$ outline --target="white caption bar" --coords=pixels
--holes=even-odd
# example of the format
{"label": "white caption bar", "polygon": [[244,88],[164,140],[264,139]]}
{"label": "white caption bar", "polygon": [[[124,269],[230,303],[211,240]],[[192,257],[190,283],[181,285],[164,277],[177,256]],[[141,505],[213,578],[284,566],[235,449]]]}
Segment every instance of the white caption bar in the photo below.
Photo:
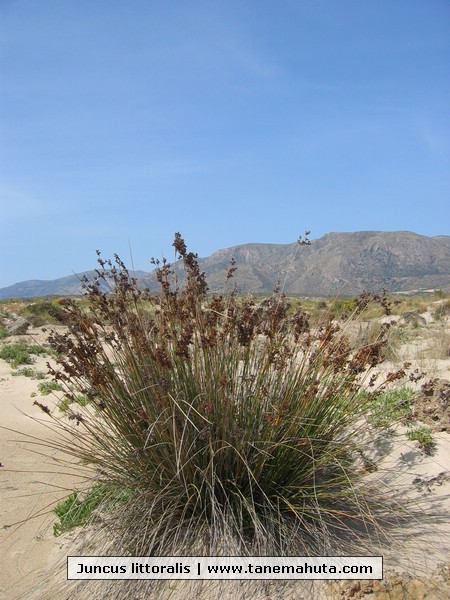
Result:
{"label": "white caption bar", "polygon": [[332,579],[383,579],[383,560],[381,556],[329,557],[130,557],[112,556],[108,557],[88,556],[70,556],[67,560],[67,579],[112,579],[205,580],[236,580],[240,579],[253,580],[296,579],[315,580]]}

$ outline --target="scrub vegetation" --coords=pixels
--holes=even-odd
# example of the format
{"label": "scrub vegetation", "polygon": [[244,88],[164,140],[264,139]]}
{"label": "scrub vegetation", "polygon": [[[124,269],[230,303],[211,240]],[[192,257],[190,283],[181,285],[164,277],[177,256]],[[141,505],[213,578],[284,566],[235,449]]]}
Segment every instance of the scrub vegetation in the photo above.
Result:
{"label": "scrub vegetation", "polygon": [[11,364],[12,368],[16,368],[18,365],[25,364],[31,364],[35,361],[33,355],[38,355],[45,354],[46,350],[42,346],[34,344],[30,345],[23,342],[17,342],[19,343],[4,344],[0,349],[0,358],[1,358]]}

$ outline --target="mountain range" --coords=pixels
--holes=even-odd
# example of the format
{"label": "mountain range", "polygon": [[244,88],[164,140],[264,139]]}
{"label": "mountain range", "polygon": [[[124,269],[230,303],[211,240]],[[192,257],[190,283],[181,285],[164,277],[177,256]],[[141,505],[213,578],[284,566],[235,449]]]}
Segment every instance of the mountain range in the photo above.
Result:
{"label": "mountain range", "polygon": [[[394,232],[362,231],[349,233],[330,233],[311,241],[311,245],[248,243],[216,251],[211,256],[199,259],[200,269],[205,272],[210,291],[220,291],[224,289],[227,268],[234,257],[237,268],[232,279],[241,294],[269,294],[278,281],[286,294],[312,297],[353,296],[365,291],[417,292],[435,289],[450,291],[450,235],[428,237],[405,231]],[[80,278],[84,275],[92,279],[94,270],[48,281],[40,280],[25,281],[0,289],[0,299],[23,297],[77,295],[82,293]],[[138,271],[134,273],[140,284],[153,290],[158,290],[155,272]],[[179,262],[173,265],[178,274],[182,275],[182,266]]]}

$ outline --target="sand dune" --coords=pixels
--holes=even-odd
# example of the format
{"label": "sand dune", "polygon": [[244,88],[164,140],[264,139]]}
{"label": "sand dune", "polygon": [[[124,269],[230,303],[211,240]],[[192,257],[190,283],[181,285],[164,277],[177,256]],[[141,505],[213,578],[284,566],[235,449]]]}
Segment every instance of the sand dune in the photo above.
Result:
{"label": "sand dune", "polygon": [[[0,399],[1,405],[0,460],[0,526],[2,565],[0,573],[0,600],[10,600],[21,597],[44,599],[48,576],[65,581],[64,561],[69,548],[66,537],[56,538],[52,536],[52,524],[56,520],[51,510],[57,501],[67,496],[80,482],[53,448],[42,446],[57,435],[49,425],[50,420],[33,402],[30,394],[37,389],[38,381],[22,376],[13,377],[10,365],[0,359]],[[428,589],[426,599],[447,597],[446,581],[429,576],[449,560],[450,552],[450,434],[443,432],[434,434],[437,444],[436,453],[432,456],[425,455],[415,442],[408,441],[401,427],[387,441],[389,452],[378,464],[378,471],[372,475],[388,481],[400,493],[414,499],[418,517],[395,534],[401,537],[402,551],[385,549],[385,570],[406,573],[401,580],[406,587],[408,581],[422,581],[422,590]],[[350,587],[348,583],[328,584],[324,597],[349,598],[399,598],[403,596],[388,595],[387,585]],[[45,371],[46,357],[37,357],[34,367]],[[448,373],[448,361],[442,361],[440,375],[445,378]],[[49,396],[39,400],[56,410],[54,400]],[[43,340],[43,333],[34,329],[33,334]],[[182,581],[175,585],[182,594]]]}

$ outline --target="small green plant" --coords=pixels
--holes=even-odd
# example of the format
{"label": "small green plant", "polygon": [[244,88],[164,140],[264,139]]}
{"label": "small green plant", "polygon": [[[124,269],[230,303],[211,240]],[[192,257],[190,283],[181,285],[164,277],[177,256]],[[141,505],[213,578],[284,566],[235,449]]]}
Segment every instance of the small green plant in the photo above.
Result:
{"label": "small green plant", "polygon": [[33,378],[36,371],[33,368],[29,367],[23,367],[20,369],[15,369],[17,370],[11,372],[12,377],[13,376],[23,376],[31,378]]}
{"label": "small green plant", "polygon": [[383,393],[378,396],[372,401],[370,414],[368,420],[371,425],[376,428],[388,428],[402,420],[407,420],[411,415],[411,406],[410,402],[415,393],[413,389],[408,387],[404,387],[393,391]]}
{"label": "small green plant", "polygon": [[417,441],[426,454],[432,454],[436,446],[436,443],[432,435],[432,431],[430,427],[424,425],[420,425],[411,429],[406,433],[406,437],[411,441]]}
{"label": "small green plant", "polygon": [[56,537],[67,531],[77,527],[85,525],[87,522],[95,520],[93,513],[100,508],[102,510],[106,512],[120,504],[126,502],[130,495],[128,490],[123,490],[113,489],[108,485],[101,483],[96,483],[83,495],[76,491],[62,501],[55,507],[54,512],[60,521],[53,525],[53,535]]}
{"label": "small green plant", "polygon": [[66,396],[65,396],[59,401],[58,406],[59,411],[66,413],[68,410],[73,401],[74,400]]}
{"label": "small green plant", "polygon": [[81,394],[79,394],[75,396],[75,403],[82,407],[84,407],[88,405],[91,401],[87,395]]}
{"label": "small green plant", "polygon": [[47,353],[47,349],[44,347],[40,345],[36,344],[31,344],[33,345],[26,345],[27,349],[30,354],[40,355],[44,355]]}
{"label": "small green plant", "polygon": [[62,501],[55,507],[54,512],[59,519],[59,523],[55,523],[53,526],[53,535],[57,536],[71,528],[82,523],[83,522],[79,515],[81,502],[78,499],[78,492],[73,492],[71,495]]}
{"label": "small green plant", "polygon": [[48,395],[53,391],[62,391],[63,387],[58,383],[54,381],[47,381],[39,384],[38,385],[38,389],[41,395],[44,396]]}
{"label": "small green plant", "polygon": [[0,348],[0,358],[10,363],[13,368],[15,368],[21,364],[32,364],[34,361],[32,355],[38,355],[46,352],[44,348],[38,345],[29,345],[23,342],[18,342],[20,343],[7,344]]}
{"label": "small green plant", "polygon": [[38,371],[30,367],[23,367],[12,372],[11,375],[14,376],[23,376],[28,377],[34,379],[40,380],[45,378],[46,374],[42,371]]}
{"label": "small green plant", "polygon": [[75,403],[82,407],[87,406],[92,401],[86,395],[81,394],[73,396],[71,395],[70,397],[66,396],[58,403],[58,409],[62,412],[67,412],[71,404]]}
{"label": "small green plant", "polygon": [[3,346],[0,350],[0,358],[10,363],[14,369],[20,364],[31,364],[33,361],[31,354],[27,349],[25,344],[10,344]]}

